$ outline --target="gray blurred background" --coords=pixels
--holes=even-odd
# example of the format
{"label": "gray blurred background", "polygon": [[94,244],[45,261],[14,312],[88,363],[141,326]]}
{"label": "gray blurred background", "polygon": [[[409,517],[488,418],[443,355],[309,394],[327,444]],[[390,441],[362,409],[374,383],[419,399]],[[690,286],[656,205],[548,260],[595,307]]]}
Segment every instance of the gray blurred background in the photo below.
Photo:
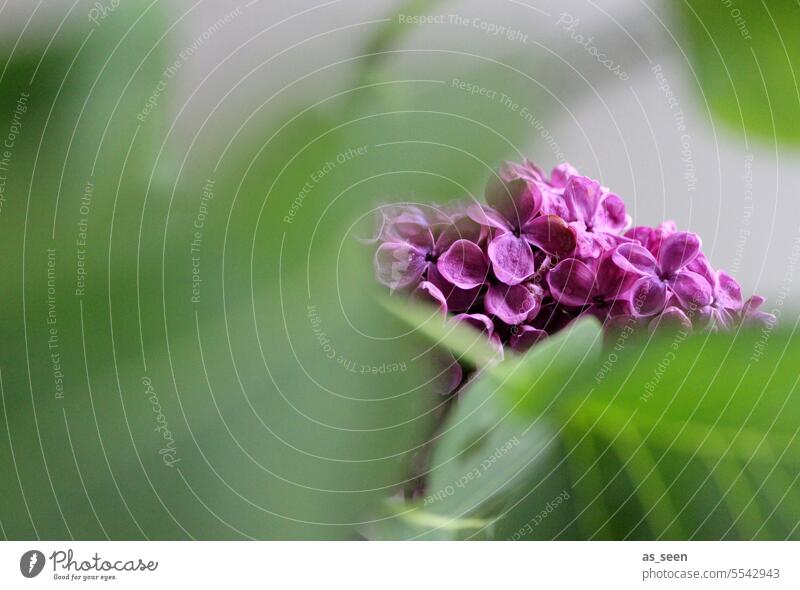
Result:
{"label": "gray blurred background", "polygon": [[[437,49],[472,54],[475,62],[493,59],[515,64],[525,52],[540,65],[529,90],[549,96],[537,116],[553,139],[549,143],[532,127],[522,150],[545,168],[556,164],[561,153],[584,173],[596,177],[624,197],[636,224],[655,224],[673,218],[680,226],[700,233],[712,262],[737,276],[747,293],[755,291],[773,297],[785,287],[789,253],[800,232],[798,189],[800,182],[800,152],[764,138],[733,131],[713,119],[703,93],[698,89],[679,26],[662,2],[645,2],[569,0],[560,2],[502,0],[490,3],[478,0],[433,3],[431,13],[448,17],[444,24],[413,25],[414,31],[404,37],[397,50]],[[361,51],[383,19],[394,18],[403,3],[393,0],[321,2],[314,0],[244,2],[177,0],[171,3],[176,35],[189,47],[198,36],[234,10],[234,17],[205,41],[176,76],[169,108],[180,115],[177,135],[188,140],[222,97],[224,101],[214,114],[234,127],[275,92],[281,91],[265,108],[278,111],[309,94],[322,96],[346,89],[354,83],[358,64],[350,59]],[[16,51],[35,41],[36,26],[45,38],[72,0],[6,0],[0,8],[0,35],[6,45],[13,43],[24,26],[32,27]],[[574,39],[579,34],[624,69],[630,78],[624,81],[599,66],[587,49]],[[476,20],[517,30],[528,38],[511,40],[472,24]],[[399,52],[386,59],[398,73],[418,65],[413,53]],[[449,15],[458,15],[469,21],[469,26],[453,25]],[[342,64],[308,76],[312,71],[341,60]],[[247,17],[236,17],[235,10],[247,5]],[[664,83],[675,96],[670,106]],[[657,77],[652,68],[660,66],[663,78]],[[440,72],[443,77],[459,75],[455,72]],[[238,83],[237,91],[224,96]],[[270,63],[254,72],[267,59]]]}

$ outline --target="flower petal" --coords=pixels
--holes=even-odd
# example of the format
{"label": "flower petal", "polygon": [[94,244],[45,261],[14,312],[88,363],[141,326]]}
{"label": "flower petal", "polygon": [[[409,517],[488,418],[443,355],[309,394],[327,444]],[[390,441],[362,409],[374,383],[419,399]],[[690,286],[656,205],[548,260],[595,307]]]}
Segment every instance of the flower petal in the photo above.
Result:
{"label": "flower petal", "polygon": [[686,309],[692,311],[700,307],[711,304],[713,300],[712,288],[702,276],[694,272],[685,270],[680,272],[672,279],[668,281],[668,283],[681,305]]}
{"label": "flower petal", "polygon": [[573,166],[568,163],[562,163],[553,168],[551,173],[550,184],[557,188],[564,188],[571,177],[579,175],[577,171]]}
{"label": "flower petal", "polygon": [[422,224],[412,221],[395,221],[389,220],[384,227],[385,238],[387,242],[407,243],[422,251],[429,251],[433,249],[434,240],[428,223]]}
{"label": "flower petal", "polygon": [[487,312],[498,317],[506,324],[513,325],[523,322],[539,303],[534,294],[524,285],[515,285],[511,286],[499,284],[489,286],[484,302]]}
{"label": "flower petal", "polygon": [[652,227],[640,226],[632,228],[625,233],[626,237],[637,241],[643,246],[649,250],[653,256],[657,257],[663,240],[668,236],[676,232],[675,222],[667,221],[657,227],[653,228]]}
{"label": "flower petal", "polygon": [[432,303],[438,307],[442,313],[446,314],[448,310],[447,302],[445,297],[441,290],[435,285],[428,281],[422,281],[411,294],[412,299]]}
{"label": "flower petal", "polygon": [[617,195],[609,192],[602,201],[595,218],[595,228],[606,231],[618,233],[624,231],[631,221],[631,217],[627,215],[625,205],[622,199]]}
{"label": "flower petal", "polygon": [[777,316],[760,310],[765,300],[762,296],[754,295],[747,300],[744,304],[741,313],[741,322],[743,326],[752,327],[773,328],[777,323]]}
{"label": "flower petal", "polygon": [[389,223],[393,222],[402,223],[410,222],[425,226],[428,220],[424,211],[418,206],[405,203],[398,204],[386,204],[379,207],[381,213]]}
{"label": "flower petal", "polygon": [[563,195],[563,190],[551,188],[542,190],[542,205],[539,212],[543,215],[555,215],[565,220],[571,218],[571,213],[564,200]]}
{"label": "flower petal", "polygon": [[452,245],[456,241],[461,239],[470,241],[476,243],[480,241],[483,236],[484,230],[479,223],[475,221],[466,215],[460,215],[433,226],[434,234],[436,235],[435,248],[437,252],[442,252]]}
{"label": "flower petal", "polygon": [[431,386],[433,391],[442,395],[448,395],[454,392],[459,386],[463,379],[463,370],[459,363],[449,351],[443,347],[438,347],[431,351],[431,359],[439,373],[432,379]]}
{"label": "flower petal", "polygon": [[763,304],[766,300],[763,296],[753,295],[744,304],[742,309],[743,313],[746,313],[758,310]]}
{"label": "flower petal", "polygon": [[562,261],[548,273],[547,279],[552,295],[556,301],[565,305],[581,307],[590,303],[595,289],[595,273],[588,265],[576,259],[572,258]]}
{"label": "flower petal", "polygon": [[[499,362],[503,357],[503,345],[498,335],[494,333],[494,324],[488,316],[479,313],[469,314],[464,313],[458,315],[453,318],[453,322],[462,322],[467,324],[482,334],[486,336],[491,347],[495,350],[497,354],[494,360]],[[482,370],[479,368],[478,373]]]}
{"label": "flower petal", "polygon": [[637,280],[634,284],[630,292],[630,298],[632,310],[635,315],[640,317],[653,315],[662,311],[666,305],[668,292],[667,294],[667,285],[655,276],[644,276]]}
{"label": "flower petal", "polygon": [[777,318],[774,314],[758,311],[747,315],[743,318],[742,323],[745,326],[750,327],[773,328],[777,323]]}
{"label": "flower petal", "polygon": [[368,245],[376,244],[383,238],[387,221],[386,215],[379,209],[375,209],[372,214],[364,217],[358,222],[355,232],[356,240],[363,244]]}
{"label": "flower petal", "polygon": [[539,191],[533,183],[530,184],[520,177],[506,182],[494,174],[488,181],[485,192],[487,203],[515,228],[519,228],[533,216],[539,209],[541,205],[541,196]]}
{"label": "flower petal", "polygon": [[713,286],[717,284],[717,274],[712,267],[706,256],[701,251],[690,263],[685,266],[686,269],[700,274],[709,284]]}
{"label": "flower petal", "polygon": [[393,290],[406,287],[414,283],[420,279],[427,265],[425,254],[410,244],[389,242],[381,245],[376,252],[374,259],[374,263],[377,281]]}
{"label": "flower petal", "polygon": [[626,298],[621,299],[609,300],[607,297],[606,302],[606,317],[631,316],[632,313],[630,300]]}
{"label": "flower petal", "polygon": [[656,229],[665,237],[669,235],[673,234],[677,232],[677,225],[675,221],[671,220],[668,220],[661,223]]}
{"label": "flower petal", "polygon": [[447,281],[439,272],[434,264],[428,268],[428,280],[438,288],[444,296],[447,302],[448,310],[452,312],[461,312],[466,310],[479,303],[481,296],[481,286],[466,290],[460,288]]}
{"label": "flower petal", "polygon": [[596,278],[598,295],[602,295],[606,301],[615,300],[621,298],[629,289],[638,277],[638,274],[624,270],[613,261],[613,250],[610,250],[601,256],[597,268]]}
{"label": "flower petal", "polygon": [[454,316],[453,321],[458,322],[462,322],[467,324],[490,337],[494,334],[494,324],[490,318],[484,314],[469,314],[463,313]]}
{"label": "flower petal", "polygon": [[587,177],[586,176],[571,176],[566,185],[564,191],[564,198],[566,203],[574,217],[573,221],[581,221],[589,225],[592,223],[599,207],[601,195],[601,187],[597,182]]}
{"label": "flower petal", "polygon": [[537,302],[537,304],[528,314],[525,320],[526,323],[532,322],[538,315],[542,309],[541,303],[545,296],[548,295],[540,285],[534,282],[528,282],[524,284],[528,290],[532,293]]}
{"label": "flower petal", "polygon": [[733,312],[723,308],[715,308],[712,306],[708,306],[700,309],[712,309],[711,320],[712,320],[710,328],[724,331],[728,331],[734,329],[736,325],[736,316]]}
{"label": "flower petal", "polygon": [[665,238],[661,245],[659,253],[659,265],[661,272],[668,275],[676,272],[692,261],[700,253],[701,242],[697,234],[690,232],[677,232]]}
{"label": "flower petal", "polygon": [[626,238],[617,234],[596,230],[587,232],[582,222],[574,222],[570,224],[577,236],[577,241],[576,256],[580,258],[588,258],[595,259],[607,252],[612,251],[619,245],[630,242],[629,238]]}
{"label": "flower petal", "polygon": [[738,311],[743,307],[743,300],[740,286],[735,279],[722,270],[717,273],[717,288],[715,294],[717,302],[724,308]]}
{"label": "flower petal", "polygon": [[607,317],[603,323],[604,335],[604,342],[610,348],[616,346],[621,348],[627,346],[629,339],[634,340],[638,339],[645,324],[647,318],[642,318],[627,314],[613,316]]}
{"label": "flower petal", "polygon": [[516,326],[509,340],[509,345],[512,350],[518,353],[524,353],[533,346],[547,337],[548,335],[546,331],[527,325]]}
{"label": "flower petal", "polygon": [[650,249],[649,247],[653,239],[653,236],[656,230],[650,227],[644,226],[638,226],[628,229],[624,236],[634,240],[644,247]]}
{"label": "flower petal", "polygon": [[466,215],[475,222],[482,226],[490,227],[507,231],[512,231],[512,226],[502,215],[489,207],[484,206],[478,203],[472,203],[466,207]]}
{"label": "flower petal", "polygon": [[657,263],[652,254],[645,247],[632,243],[625,243],[617,247],[612,256],[613,262],[622,269],[629,272],[633,272],[642,275],[651,275],[655,274]]}
{"label": "flower petal", "polygon": [[522,229],[523,234],[526,239],[549,254],[559,257],[568,256],[574,252],[576,245],[576,238],[575,233],[563,219],[554,215],[542,215],[528,222]]}
{"label": "flower petal", "polygon": [[539,167],[526,158],[522,164],[510,161],[503,162],[498,171],[501,178],[506,181],[521,178],[530,181],[542,182],[544,179],[544,173]]}
{"label": "flower petal", "polygon": [[663,331],[679,331],[688,332],[692,330],[692,323],[686,314],[677,307],[671,306],[664,309],[664,311],[652,320],[649,325],[649,329],[652,331],[658,330]]}
{"label": "flower petal", "polygon": [[488,255],[492,263],[492,268],[498,279],[505,284],[512,285],[520,283],[531,276],[535,270],[534,255],[527,241],[510,233],[504,233],[497,236],[488,244]]}
{"label": "flower petal", "polygon": [[455,241],[440,257],[437,262],[437,269],[446,280],[462,289],[470,289],[481,285],[485,280],[489,269],[487,260],[481,248],[472,242],[463,239]]}

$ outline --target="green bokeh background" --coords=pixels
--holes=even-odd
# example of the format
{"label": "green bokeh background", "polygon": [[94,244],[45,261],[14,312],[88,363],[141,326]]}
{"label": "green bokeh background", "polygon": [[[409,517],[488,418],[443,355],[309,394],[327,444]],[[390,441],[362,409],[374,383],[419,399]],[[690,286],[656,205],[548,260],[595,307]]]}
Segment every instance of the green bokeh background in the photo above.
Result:
{"label": "green bokeh background", "polygon": [[[449,86],[455,72],[469,71],[469,79],[525,100],[532,111],[543,98],[536,86],[490,62],[478,68],[472,58],[443,52],[420,55],[410,76],[388,70],[381,54],[401,42],[401,32],[386,24],[356,59],[358,74],[346,93],[314,96],[282,113],[266,107],[241,117],[242,128],[232,129],[214,115],[189,139],[175,137],[172,79],[148,116],[137,119],[179,50],[169,8],[157,2],[124,2],[97,26],[85,20],[93,2],[81,1],[37,44],[3,39],[0,86],[0,134],[10,127],[20,96],[28,96],[19,133],[12,142],[0,220],[2,420],[0,424],[0,524],[7,539],[299,539],[452,537],[451,532],[423,532],[433,519],[410,525],[386,510],[386,501],[405,480],[411,454],[428,438],[440,400],[431,390],[436,373],[422,337],[386,309],[371,279],[370,252],[355,239],[373,207],[384,200],[437,200],[478,194],[489,172],[503,157],[521,158],[531,131],[498,102],[479,102]],[[714,89],[711,99],[723,120],[764,131],[763,112],[748,102],[737,119],[722,87],[711,81],[720,73],[703,35],[692,26],[700,76]],[[562,489],[551,481],[527,508],[491,492],[462,505],[480,506],[480,514],[444,511],[446,518],[485,517],[512,503],[517,511],[493,528],[505,539]],[[85,292],[76,295],[80,222],[87,227]],[[171,466],[165,463],[153,393],[174,440]],[[780,91],[775,116],[796,122],[797,101]],[[362,367],[402,365],[405,370],[362,374]],[[749,73],[737,69],[733,85],[750,87]],[[536,479],[551,463],[535,464],[524,475]],[[63,379],[63,396],[57,394],[53,352]],[[779,135],[795,141],[797,125],[786,126]],[[773,63],[766,77],[786,81]],[[781,519],[778,535],[797,534]],[[81,209],[88,184],[93,191],[88,209]],[[605,532],[612,538],[627,529],[624,523]],[[55,251],[53,274],[48,278],[49,251]],[[352,158],[341,156],[364,145],[364,153]],[[311,187],[297,206],[293,204],[305,184]],[[192,278],[199,268],[199,301]],[[790,492],[798,489],[789,464]],[[205,204],[203,228],[194,227]],[[522,64],[526,56],[511,57],[509,63]],[[779,26],[797,25],[788,15]],[[497,445],[515,435],[502,433]],[[58,347],[49,346],[55,329]]]}

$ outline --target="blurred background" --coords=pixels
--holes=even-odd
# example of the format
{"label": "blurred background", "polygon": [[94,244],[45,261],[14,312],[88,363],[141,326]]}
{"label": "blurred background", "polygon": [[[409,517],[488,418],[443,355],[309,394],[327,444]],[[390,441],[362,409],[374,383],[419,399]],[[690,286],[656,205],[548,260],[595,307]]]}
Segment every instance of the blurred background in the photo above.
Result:
{"label": "blurred background", "polygon": [[379,506],[404,483],[410,456],[426,441],[440,401],[433,393],[437,371],[419,337],[387,313],[372,280],[371,253],[358,241],[378,204],[396,201],[441,201],[481,193],[485,179],[502,160],[529,158],[547,169],[565,160],[623,196],[637,225],[670,219],[702,236],[711,262],[737,277],[746,295],[765,294],[771,311],[795,310],[792,285],[800,235],[800,83],[800,6],[789,2],[537,1],[191,0],[5,0],[0,6],[0,250],[3,268],[0,353],[3,420],[0,424],[0,522],[5,538],[143,539],[360,538],[370,524],[393,520]]}

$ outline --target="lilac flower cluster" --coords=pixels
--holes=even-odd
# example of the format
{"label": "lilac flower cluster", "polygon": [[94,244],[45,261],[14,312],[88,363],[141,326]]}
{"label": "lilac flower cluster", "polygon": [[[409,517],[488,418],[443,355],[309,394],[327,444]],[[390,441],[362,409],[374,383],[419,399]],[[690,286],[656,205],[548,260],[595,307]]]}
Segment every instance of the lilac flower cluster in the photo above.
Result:
{"label": "lilac flower cluster", "polygon": [[[584,314],[597,317],[609,332],[625,324],[651,330],[667,325],[686,330],[732,330],[743,324],[770,325],[776,317],[759,310],[765,299],[756,295],[744,302],[739,284],[727,272],[714,270],[701,250],[701,240],[695,233],[679,231],[671,221],[656,227],[633,227],[621,198],[567,164],[558,165],[549,176],[528,160],[521,164],[506,162],[486,186],[486,203],[458,202],[442,206],[392,205],[381,208],[378,231],[373,240],[378,245],[374,260],[377,281],[394,291],[434,303],[451,321],[465,322],[482,331],[497,348],[523,352]],[[459,387],[461,372],[449,376],[448,392]]]}

